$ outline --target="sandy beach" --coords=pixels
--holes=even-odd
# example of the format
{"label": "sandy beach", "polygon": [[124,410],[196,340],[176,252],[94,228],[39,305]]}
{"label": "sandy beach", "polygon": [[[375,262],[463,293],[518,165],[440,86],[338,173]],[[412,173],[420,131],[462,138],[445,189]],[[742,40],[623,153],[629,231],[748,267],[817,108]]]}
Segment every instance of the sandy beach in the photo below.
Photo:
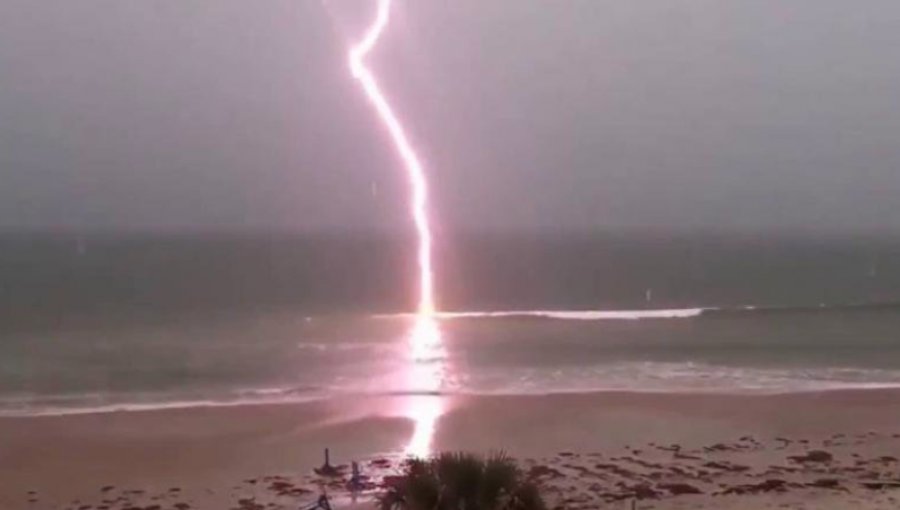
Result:
{"label": "sandy beach", "polygon": [[[431,397],[443,400],[445,412],[438,421],[432,444],[434,449],[462,449],[480,452],[502,449],[519,459],[523,468],[545,487],[550,507],[579,508],[628,508],[634,500],[639,508],[896,508],[900,490],[900,392],[892,389],[768,395],[663,394],[625,392],[536,396]],[[322,448],[330,447],[336,465],[358,460],[376,485],[383,476],[395,473],[415,426],[402,412],[409,396],[337,399],[299,404],[241,406],[0,419],[0,507],[7,509],[41,509],[296,508],[313,500],[323,485],[340,505],[350,505],[342,479],[321,479],[311,470],[322,463]],[[367,506],[371,500],[365,494],[356,505]]]}

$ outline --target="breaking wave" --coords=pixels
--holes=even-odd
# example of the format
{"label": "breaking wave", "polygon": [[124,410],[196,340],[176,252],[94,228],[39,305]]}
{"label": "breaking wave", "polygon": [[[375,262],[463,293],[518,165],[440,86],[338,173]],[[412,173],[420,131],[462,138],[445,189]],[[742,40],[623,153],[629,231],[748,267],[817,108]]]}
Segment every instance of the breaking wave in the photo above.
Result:
{"label": "breaking wave", "polygon": [[[436,315],[442,319],[527,318],[539,318],[559,320],[580,320],[584,321],[615,320],[685,319],[728,315],[812,313],[879,311],[900,311],[900,303],[889,302],[883,303],[839,304],[835,305],[822,304],[814,306],[768,306],[746,305],[730,307],[705,307],[658,309],[616,310],[511,310],[489,311],[456,311],[440,312]],[[398,314],[378,314],[373,317],[384,319],[393,318],[408,318],[414,314],[400,313]]]}

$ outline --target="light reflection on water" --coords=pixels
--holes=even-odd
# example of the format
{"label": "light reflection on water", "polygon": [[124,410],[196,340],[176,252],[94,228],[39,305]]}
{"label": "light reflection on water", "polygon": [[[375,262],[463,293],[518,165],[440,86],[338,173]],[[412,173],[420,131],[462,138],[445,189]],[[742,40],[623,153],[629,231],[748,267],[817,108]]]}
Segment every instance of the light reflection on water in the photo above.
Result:
{"label": "light reflection on water", "polygon": [[427,457],[431,452],[434,436],[438,420],[445,410],[445,403],[440,394],[446,374],[445,360],[446,355],[439,323],[432,315],[417,315],[409,336],[409,356],[407,376],[408,399],[404,407],[404,415],[414,422],[413,434],[405,448],[405,454],[420,457]]}

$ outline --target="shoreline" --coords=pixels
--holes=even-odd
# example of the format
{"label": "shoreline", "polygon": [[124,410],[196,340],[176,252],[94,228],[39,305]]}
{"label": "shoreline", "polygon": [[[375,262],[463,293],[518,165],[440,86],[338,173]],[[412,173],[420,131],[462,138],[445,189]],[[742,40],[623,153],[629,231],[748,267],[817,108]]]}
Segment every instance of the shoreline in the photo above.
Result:
{"label": "shoreline", "polygon": [[389,392],[357,392],[293,399],[267,399],[236,401],[179,401],[152,403],[128,403],[103,405],[92,407],[53,408],[45,410],[13,412],[0,412],[0,421],[19,419],[24,420],[36,418],[60,418],[73,416],[164,412],[168,411],[293,406],[298,406],[332,401],[350,401],[362,399],[394,399],[421,396],[456,400],[526,398],[539,398],[593,396],[625,396],[690,397],[779,398],[795,396],[836,395],[844,394],[857,396],[869,393],[895,393],[900,397],[900,383],[861,383],[811,389],[795,389],[781,390],[761,389],[727,390],[674,389],[670,391],[654,389],[640,390],[606,389],[516,393],[510,392],[423,392],[419,393]]}

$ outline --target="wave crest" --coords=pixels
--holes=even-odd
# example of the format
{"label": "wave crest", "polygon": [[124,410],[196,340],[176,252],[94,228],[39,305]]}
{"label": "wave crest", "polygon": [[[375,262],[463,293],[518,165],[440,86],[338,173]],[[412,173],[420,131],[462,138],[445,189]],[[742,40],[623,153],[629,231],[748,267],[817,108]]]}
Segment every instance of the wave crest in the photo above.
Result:
{"label": "wave crest", "polygon": [[[881,303],[820,304],[815,306],[765,306],[751,305],[716,307],[703,307],[660,309],[616,310],[509,310],[487,311],[450,311],[436,313],[438,318],[448,320],[461,319],[508,318],[539,318],[559,320],[580,320],[585,321],[620,320],[686,319],[711,316],[749,314],[825,313],[829,312],[900,311],[900,303],[885,302]],[[399,313],[397,314],[376,314],[374,318],[383,319],[415,317],[412,313]]]}

